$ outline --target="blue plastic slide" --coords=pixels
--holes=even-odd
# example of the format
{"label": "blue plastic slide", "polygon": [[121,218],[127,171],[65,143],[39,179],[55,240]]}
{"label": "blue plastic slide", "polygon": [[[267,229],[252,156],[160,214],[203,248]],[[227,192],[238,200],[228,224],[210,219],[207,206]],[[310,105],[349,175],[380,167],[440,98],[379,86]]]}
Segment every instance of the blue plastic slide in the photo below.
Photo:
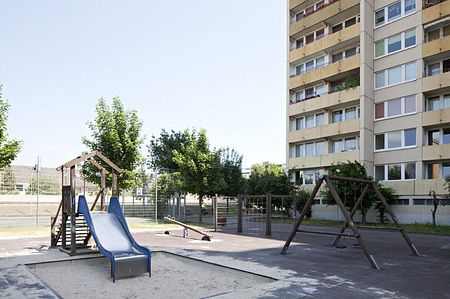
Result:
{"label": "blue plastic slide", "polygon": [[114,283],[116,278],[138,275],[142,273],[148,273],[151,277],[151,250],[136,243],[130,232],[128,227],[117,197],[111,197],[108,212],[90,212],[86,199],[81,195],[78,202],[78,212],[83,214],[91,234],[95,241],[99,250],[111,263],[111,275]]}

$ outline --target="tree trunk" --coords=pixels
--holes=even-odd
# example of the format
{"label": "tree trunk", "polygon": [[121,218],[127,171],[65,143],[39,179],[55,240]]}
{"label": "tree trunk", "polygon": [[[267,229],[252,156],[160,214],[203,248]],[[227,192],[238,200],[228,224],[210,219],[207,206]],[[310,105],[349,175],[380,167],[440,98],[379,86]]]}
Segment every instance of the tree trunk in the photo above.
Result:
{"label": "tree trunk", "polygon": [[433,200],[433,208],[431,212],[432,212],[432,226],[435,227],[436,225],[436,215],[438,204],[435,204]]}
{"label": "tree trunk", "polygon": [[384,224],[385,220],[384,213],[385,215],[385,213],[384,209],[380,209],[379,212],[379,220],[381,224]]}
{"label": "tree trunk", "polygon": [[364,209],[362,209],[361,212],[362,220],[361,218],[362,224],[366,224],[366,212],[368,212]]}
{"label": "tree trunk", "polygon": [[203,199],[202,201],[203,196],[200,195],[199,198],[199,222],[202,223],[202,203]]}

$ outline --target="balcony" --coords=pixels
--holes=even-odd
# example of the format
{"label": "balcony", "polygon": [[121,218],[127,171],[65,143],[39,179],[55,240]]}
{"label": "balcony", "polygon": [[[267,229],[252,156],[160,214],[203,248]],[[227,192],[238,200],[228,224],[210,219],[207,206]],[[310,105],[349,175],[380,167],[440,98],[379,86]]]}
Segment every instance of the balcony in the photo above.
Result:
{"label": "balcony", "polygon": [[353,39],[359,37],[360,31],[360,24],[358,23],[332,34],[327,35],[324,37],[311,43],[299,48],[294,49],[290,52],[289,57],[290,62],[296,61],[305,57],[326,49],[330,48],[339,44],[345,41]]}
{"label": "balcony", "polygon": [[291,24],[289,31],[291,36],[309,27],[319,23],[330,18],[339,13],[359,4],[360,0],[348,0],[342,1],[330,0],[329,4],[305,16],[300,20]]}
{"label": "balcony", "polygon": [[422,22],[423,24],[427,24],[449,16],[450,16],[450,2],[447,0],[441,1],[443,0],[436,0],[434,1],[428,1],[429,4],[424,6],[424,8],[422,12]]}
{"label": "balcony", "polygon": [[423,161],[431,161],[445,159],[450,159],[450,144],[442,144],[440,145],[423,146],[422,149],[422,153]]}
{"label": "balcony", "polygon": [[358,54],[348,58],[344,59],[324,66],[319,68],[316,68],[308,72],[298,75],[289,78],[289,88],[292,89],[300,87],[318,81],[327,79],[342,73],[350,71],[359,68],[360,64],[360,55]]}
{"label": "balcony", "polygon": [[305,157],[289,158],[289,165],[295,165],[295,169],[312,168],[316,168],[329,167],[333,163],[357,160],[359,160],[359,151],[357,150],[355,151],[339,153],[328,153],[323,155],[317,156]]}
{"label": "balcony", "polygon": [[391,187],[396,190],[399,195],[429,195],[430,190],[434,190],[438,194],[446,194],[447,192],[444,187],[445,180],[441,179],[415,179],[417,180],[397,181],[381,181],[382,184],[387,187]]}
{"label": "balcony", "polygon": [[440,110],[428,111],[423,113],[423,126],[430,126],[437,125],[450,122],[450,109],[438,109]]}
{"label": "balcony", "polygon": [[311,111],[329,108],[337,105],[359,100],[360,96],[359,87],[356,87],[332,93],[329,93],[322,96],[299,102],[293,104],[289,106],[289,116],[299,115],[306,112]]}
{"label": "balcony", "polygon": [[325,138],[333,136],[338,136],[344,134],[359,132],[359,118],[355,119],[342,122],[334,123],[329,124],[318,127],[288,132],[288,142],[290,143],[301,142],[321,138]]}
{"label": "balcony", "polygon": [[[448,51],[450,51],[450,35],[445,37],[434,40],[423,44],[422,49],[422,54],[423,58],[429,57],[434,55]],[[450,3],[449,1],[449,5],[450,7]]]}
{"label": "balcony", "polygon": [[308,0],[289,0],[289,9],[291,10],[298,6],[304,2]]}
{"label": "balcony", "polygon": [[422,88],[424,93],[429,91],[436,90],[441,88],[450,87],[450,72],[446,72],[427,77],[422,78]]}

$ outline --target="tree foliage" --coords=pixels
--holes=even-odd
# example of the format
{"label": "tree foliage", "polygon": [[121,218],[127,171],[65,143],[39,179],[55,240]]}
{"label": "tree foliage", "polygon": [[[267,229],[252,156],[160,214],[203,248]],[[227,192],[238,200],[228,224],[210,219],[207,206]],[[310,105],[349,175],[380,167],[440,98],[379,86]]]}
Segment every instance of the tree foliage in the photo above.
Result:
{"label": "tree foliage", "polygon": [[162,171],[170,172],[174,172],[178,170],[178,164],[174,160],[174,151],[181,152],[181,148],[182,144],[186,144],[187,140],[186,135],[187,132],[176,132],[172,130],[170,133],[163,129],[158,137],[152,136],[152,139],[148,148],[150,156],[149,166],[155,169]]}
{"label": "tree foliage", "polygon": [[[55,178],[47,176],[40,176],[39,179],[39,194],[55,195],[60,194],[60,187],[58,182]],[[37,179],[35,175],[34,177],[32,177],[30,186],[27,189],[27,193],[33,193],[33,194],[37,193]]]}
{"label": "tree foliage", "polygon": [[236,151],[227,147],[220,149],[220,172],[219,174],[223,180],[221,187],[217,192],[219,195],[236,196],[239,194],[244,192],[245,188],[245,180],[242,175],[242,156]]}
{"label": "tree foliage", "polygon": [[252,195],[258,195],[270,193],[276,195],[284,195],[291,194],[293,189],[293,185],[288,176],[284,172],[281,166],[277,165],[273,163],[269,163],[265,164],[260,164],[252,166],[252,170],[250,176],[248,180],[248,193]]}
{"label": "tree foliage", "polygon": [[11,168],[7,167],[2,170],[0,174],[1,178],[1,183],[0,194],[15,194],[19,192],[16,189],[16,179],[14,174]]}
{"label": "tree foliage", "polygon": [[21,145],[21,142],[17,140],[8,140],[7,128],[7,124],[9,105],[6,100],[3,99],[2,94],[2,84],[0,84],[0,169],[2,169],[9,166],[19,153]]}
{"label": "tree foliage", "polygon": [[[103,98],[100,98],[96,106],[96,118],[87,124],[91,132],[91,140],[83,136],[82,142],[91,150],[98,150],[124,171],[118,178],[118,187],[121,189],[126,189],[134,187],[139,184],[139,175],[135,170],[141,161],[140,148],[143,141],[141,134],[142,123],[139,119],[135,110],[126,110],[120,99],[115,97],[110,108]],[[89,182],[99,183],[100,178],[97,174],[98,170],[88,162],[83,167],[83,175]],[[111,179],[109,176],[107,180],[107,185],[111,186]],[[107,165],[99,160],[100,164],[108,169]]]}
{"label": "tree foliage", "polygon": [[[372,177],[369,176],[363,164],[358,161],[346,161],[348,162],[333,164],[328,170],[329,175],[361,179],[366,180],[372,180]],[[355,183],[344,181],[331,180],[339,196],[348,210],[352,210],[355,205],[365,186],[360,183]],[[385,210],[383,205],[377,201],[378,199],[374,191],[371,188],[366,197],[356,209],[361,212],[362,222],[366,222],[366,217],[368,210],[374,206],[378,210],[380,218],[380,222],[384,222],[384,214]],[[381,192],[389,203],[393,202],[398,196],[392,188],[382,186],[381,184],[377,183]],[[322,191],[322,195],[325,203],[332,205],[336,204],[336,203],[328,188],[327,188]]]}

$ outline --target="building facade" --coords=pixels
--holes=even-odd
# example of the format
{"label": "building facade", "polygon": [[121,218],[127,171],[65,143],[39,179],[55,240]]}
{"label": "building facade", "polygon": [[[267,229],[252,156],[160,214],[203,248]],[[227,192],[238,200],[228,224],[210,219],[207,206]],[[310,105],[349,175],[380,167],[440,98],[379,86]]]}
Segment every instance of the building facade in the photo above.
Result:
{"label": "building facade", "polygon": [[[287,147],[287,167],[296,183],[307,188],[315,183],[318,177],[333,163],[357,160],[364,163],[369,174],[386,185],[394,188],[402,196],[395,204],[407,222],[417,221],[422,207],[425,219],[429,219],[430,189],[440,194],[448,193],[444,188],[444,178],[450,174],[450,0],[288,0],[288,46]],[[449,214],[448,207],[444,207],[440,210]],[[450,223],[450,218],[444,221]]]}

